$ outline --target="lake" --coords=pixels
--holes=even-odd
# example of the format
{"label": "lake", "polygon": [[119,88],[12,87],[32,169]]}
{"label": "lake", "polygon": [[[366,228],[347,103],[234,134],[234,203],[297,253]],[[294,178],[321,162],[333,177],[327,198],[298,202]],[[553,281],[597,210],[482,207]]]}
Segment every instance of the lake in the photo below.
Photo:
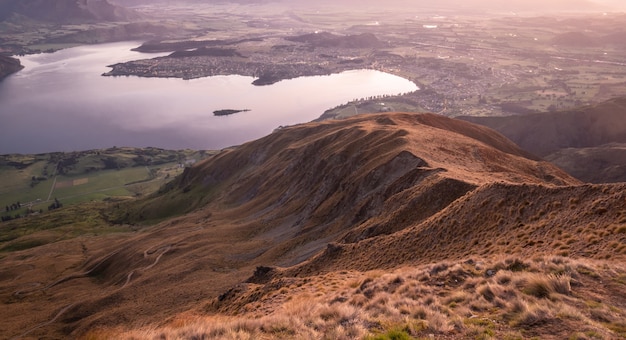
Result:
{"label": "lake", "polygon": [[[404,93],[416,90],[417,86],[404,78],[372,70],[349,71],[328,76],[303,77],[279,82],[269,86],[252,86],[253,78],[235,75],[211,77],[190,80],[130,77],[104,77],[100,75],[110,69],[106,66],[119,62],[156,57],[165,54],[147,54],[131,51],[140,42],[123,42],[106,44],[81,46],[52,53],[25,56],[20,58],[25,69],[0,82],[0,154],[15,153],[37,153],[105,148],[114,146],[157,147],[169,149],[219,149],[259,138],[270,133],[279,126],[307,122],[317,118],[327,109],[357,98]],[[251,110],[227,116],[215,116],[212,112],[221,109]]]}

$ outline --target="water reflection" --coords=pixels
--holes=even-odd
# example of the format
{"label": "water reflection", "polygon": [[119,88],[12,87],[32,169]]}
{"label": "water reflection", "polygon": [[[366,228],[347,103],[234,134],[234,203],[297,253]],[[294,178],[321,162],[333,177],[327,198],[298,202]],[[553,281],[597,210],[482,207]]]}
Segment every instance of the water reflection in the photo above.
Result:
{"label": "water reflection", "polygon": [[[118,62],[156,56],[129,51],[139,43],[126,42],[72,48],[54,53],[22,57],[26,69],[6,79],[0,85],[0,123],[3,128],[0,137],[0,153],[31,153],[79,150],[117,146],[151,146],[169,148],[217,149],[255,139],[267,134],[280,125],[289,125],[314,120],[326,109],[356,98],[413,91],[417,87],[408,80],[385,73],[369,70],[351,71],[328,76],[306,77],[282,81],[270,86],[258,87],[251,85],[253,78],[240,76],[222,76],[190,80],[128,77],[105,77],[99,76],[109,69],[105,66]],[[215,117],[213,111],[221,109],[251,109],[229,116]]]}

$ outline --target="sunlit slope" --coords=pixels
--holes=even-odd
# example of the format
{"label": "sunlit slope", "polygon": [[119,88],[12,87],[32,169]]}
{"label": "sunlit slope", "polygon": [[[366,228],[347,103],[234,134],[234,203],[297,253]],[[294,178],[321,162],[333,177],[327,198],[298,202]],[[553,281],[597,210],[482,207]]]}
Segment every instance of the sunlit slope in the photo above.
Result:
{"label": "sunlit slope", "polygon": [[622,259],[626,253],[626,235],[624,225],[626,221],[626,184],[555,187],[539,185],[491,183],[478,188],[459,199],[432,217],[394,234],[354,243],[339,243],[328,247],[325,252],[308,262],[288,270],[289,275],[311,275],[337,270],[367,270],[396,267],[400,264],[411,264],[436,262],[442,259],[457,260],[477,255],[485,257],[514,256],[530,257],[539,254],[544,254],[602,259]]}
{"label": "sunlit slope", "polygon": [[[527,184],[551,190],[561,185],[578,185],[578,181],[548,163],[535,160],[496,132],[480,126],[431,114],[398,114],[359,116],[348,120],[306,124],[282,129],[264,138],[221,153],[190,169],[156,195],[132,204],[122,202],[99,214],[107,220],[114,221],[132,233],[87,236],[49,243],[20,252],[7,252],[1,260],[5,278],[0,283],[1,298],[12,307],[0,320],[1,328],[14,330],[9,334],[35,336],[75,336],[98,327],[130,326],[156,322],[185,311],[201,308],[232,286],[250,276],[258,265],[291,266],[299,263],[310,272],[321,270],[311,268],[328,263],[329,269],[340,266],[342,262],[326,262],[327,244],[334,243],[384,245],[422,223],[429,223],[475,191],[495,183],[504,187]],[[377,266],[371,259],[379,254],[382,268],[411,262],[405,258],[386,256],[373,247],[370,254],[353,252],[363,257],[363,266]],[[153,227],[132,225],[159,219],[164,221]],[[491,206],[473,213],[490,216]],[[441,253],[445,257],[458,256],[451,253]],[[345,258],[354,263],[357,258]],[[316,254],[323,254],[308,262]]]}
{"label": "sunlit slope", "polygon": [[[140,329],[122,333],[111,331],[100,333],[128,338],[149,338],[162,334],[172,337],[240,338],[246,336],[264,338],[359,338],[368,334],[387,333],[446,339],[473,339],[477,337],[558,339],[589,334],[606,339],[623,337],[624,269],[622,264],[626,254],[626,184],[582,185],[552,166],[522,157],[523,152],[490,130],[433,115],[393,114],[356,117],[349,120],[294,127],[220,155],[187,172],[173,191],[221,185],[207,207],[220,207],[229,213],[209,215],[212,220],[246,221],[242,230],[263,226],[255,237],[282,243],[253,260],[258,266],[252,276],[230,288],[192,312],[179,315],[163,327]],[[313,256],[296,265],[286,266],[285,258],[301,259],[307,256],[292,257],[303,249],[315,249],[320,244],[301,236],[314,230],[328,244]],[[333,178],[333,169],[340,168],[332,156],[347,151],[342,179]],[[412,183],[402,169],[437,170]],[[391,179],[381,187],[394,195],[387,196],[371,188],[379,177]],[[373,202],[362,210],[358,199],[347,200],[343,193]],[[285,211],[297,221],[286,226],[280,216]],[[281,240],[289,233],[299,240],[295,245]],[[366,136],[376,132],[392,139],[370,139]],[[329,221],[341,220],[340,227],[328,229]],[[357,209],[366,213],[364,220],[354,219]],[[291,200],[273,201],[287,191]],[[333,215],[334,206],[348,216]],[[335,189],[326,191],[320,183],[326,183]],[[208,216],[206,210],[192,216]],[[385,174],[375,177],[362,176],[374,173]],[[308,201],[316,207],[306,211]],[[325,198],[317,202],[317,191]],[[339,230],[335,237],[328,230]]]}
{"label": "sunlit slope", "polygon": [[[259,140],[222,153],[191,169],[156,196],[120,214],[132,221],[150,220],[188,212],[200,207],[213,215],[258,225],[259,221],[271,221],[272,230],[285,230],[284,240],[311,237],[316,240],[358,227],[374,234],[391,232],[415,221],[416,216],[428,217],[475,187],[490,182],[525,183],[559,185],[574,184],[578,182],[548,163],[534,160],[512,143],[493,131],[479,126],[430,114],[389,114],[358,117],[346,120],[302,125],[281,130]],[[386,231],[375,225],[380,218],[396,218],[395,226]],[[410,201],[421,206],[419,213],[407,205]]]}

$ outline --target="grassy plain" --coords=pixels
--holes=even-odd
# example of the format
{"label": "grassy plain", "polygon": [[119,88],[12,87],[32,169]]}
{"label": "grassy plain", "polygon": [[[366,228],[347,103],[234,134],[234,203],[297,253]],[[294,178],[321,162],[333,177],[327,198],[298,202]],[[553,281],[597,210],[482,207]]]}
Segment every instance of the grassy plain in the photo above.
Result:
{"label": "grassy plain", "polygon": [[84,235],[91,235],[96,236],[110,233],[132,231],[128,226],[114,226],[107,222],[102,212],[108,206],[100,202],[89,202],[72,206],[39,215],[35,215],[0,223],[0,253],[27,249]]}
{"label": "grassy plain", "polygon": [[57,199],[64,205],[103,200],[113,197],[137,197],[154,192],[183,171],[185,166],[196,162],[210,155],[210,152],[198,152],[189,150],[171,151],[152,148],[143,149],[135,148],[116,148],[111,149],[69,153],[59,153],[35,155],[4,155],[0,157],[0,216],[24,215],[28,209],[36,211],[45,210]]}

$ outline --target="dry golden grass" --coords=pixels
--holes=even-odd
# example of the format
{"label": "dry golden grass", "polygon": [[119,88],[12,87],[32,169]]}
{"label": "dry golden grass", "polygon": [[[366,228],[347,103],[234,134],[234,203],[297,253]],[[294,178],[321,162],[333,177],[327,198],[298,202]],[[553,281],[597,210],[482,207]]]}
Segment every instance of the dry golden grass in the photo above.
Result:
{"label": "dry golden grass", "polygon": [[[256,308],[248,308],[250,303],[238,307],[238,315],[197,315],[192,322],[174,323],[164,327],[139,329],[118,333],[116,337],[128,339],[341,339],[384,338],[391,335],[412,338],[469,339],[525,339],[531,337],[546,339],[615,339],[626,336],[623,328],[626,312],[623,307],[626,303],[626,284],[618,282],[609,287],[600,283],[626,273],[626,266],[603,262],[550,256],[531,260],[511,258],[502,261],[472,260],[402,268],[387,273],[375,272],[335,272],[319,276],[298,279],[312,284],[293,285],[289,292],[290,299],[281,302],[266,295],[252,302]],[[238,298],[220,302],[229,311]],[[596,288],[603,286],[603,301],[596,301]],[[251,286],[240,295],[247,296],[253,295],[257,287]],[[324,284],[331,281],[336,283],[332,288]],[[260,309],[267,311],[263,316],[256,313]],[[324,294],[315,294],[324,287]],[[274,281],[265,286],[276,286]]]}
{"label": "dry golden grass", "polygon": [[[106,213],[129,223],[166,219],[161,223],[132,234],[82,238],[6,254],[0,261],[0,298],[10,307],[0,309],[0,327],[12,336],[27,332],[34,337],[76,337],[118,327],[136,328],[148,324],[161,324],[157,330],[143,329],[127,336],[191,338],[200,333],[213,338],[314,337],[355,338],[394,332],[420,337],[426,336],[471,338],[547,332],[548,325],[569,331],[573,324],[589,324],[590,329],[604,335],[621,330],[621,319],[605,316],[625,305],[611,305],[592,313],[573,301],[617,296],[619,281],[600,293],[587,289],[616,276],[592,263],[558,257],[609,259],[607,266],[626,258],[626,233],[622,232],[626,184],[599,186],[584,185],[552,165],[533,158],[500,135],[485,128],[435,115],[395,114],[361,116],[342,121],[305,124],[282,129],[262,139],[223,152],[190,169],[156,195],[132,204],[126,204]],[[562,318],[556,311],[568,304],[584,317]],[[198,319],[185,316],[171,317],[192,311]],[[495,261],[509,253],[510,260]],[[263,270],[248,280],[257,267]],[[476,256],[485,260],[462,261]]]}

